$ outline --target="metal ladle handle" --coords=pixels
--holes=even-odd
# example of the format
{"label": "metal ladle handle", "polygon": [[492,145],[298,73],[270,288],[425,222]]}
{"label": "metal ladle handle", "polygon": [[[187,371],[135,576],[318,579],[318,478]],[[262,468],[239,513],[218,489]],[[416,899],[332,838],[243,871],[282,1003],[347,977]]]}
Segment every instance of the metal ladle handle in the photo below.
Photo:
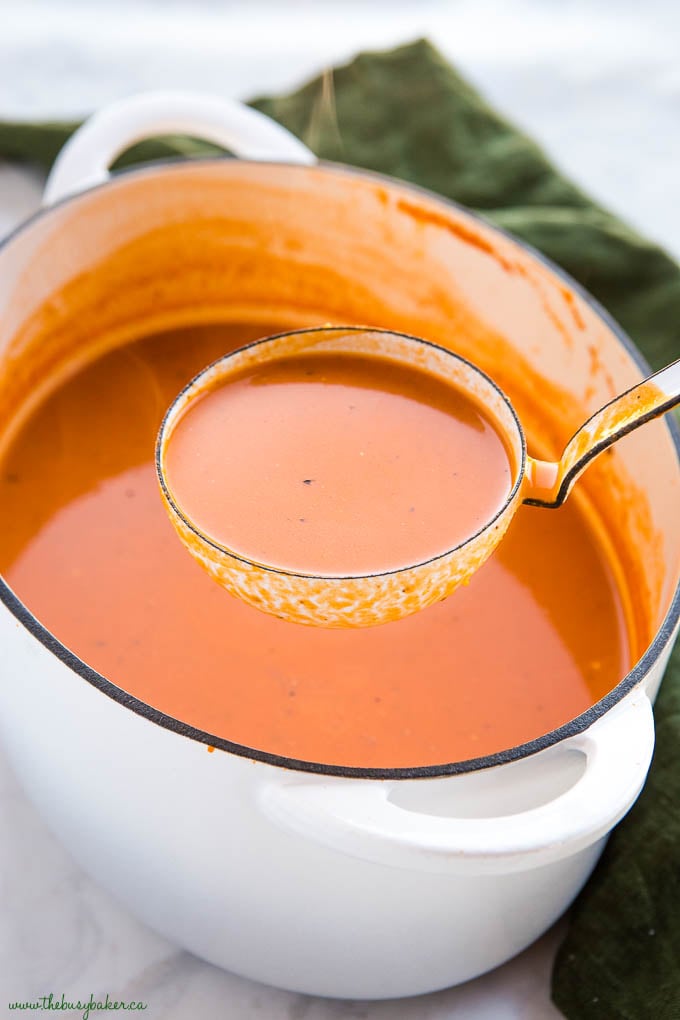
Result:
{"label": "metal ladle handle", "polygon": [[556,509],[565,501],[575,481],[591,461],[618,440],[649,421],[662,415],[680,403],[680,363],[679,359],[614,399],[592,415],[570,439],[558,463],[528,459],[526,476],[528,488],[523,502],[529,505]]}

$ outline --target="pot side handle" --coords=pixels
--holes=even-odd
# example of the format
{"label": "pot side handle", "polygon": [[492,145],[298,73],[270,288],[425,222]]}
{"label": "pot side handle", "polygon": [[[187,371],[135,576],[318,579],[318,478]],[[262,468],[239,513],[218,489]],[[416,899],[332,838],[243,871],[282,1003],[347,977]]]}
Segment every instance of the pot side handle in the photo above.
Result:
{"label": "pot side handle", "polygon": [[211,142],[224,147],[241,158],[311,164],[316,162],[316,156],[292,134],[267,116],[236,101],[198,93],[160,91],[138,94],[111,104],[89,118],[73,135],[60,151],[46,183],[42,204],[50,205],[68,196],[108,181],[110,164],[123,152],[137,142],[153,137],[180,134]]}
{"label": "pot side handle", "polygon": [[582,734],[567,739],[562,745],[564,750],[578,750],[587,757],[584,772],[570,789],[548,802],[516,814],[494,817],[440,817],[406,809],[389,801],[394,782],[356,779],[269,784],[261,790],[261,808],[267,816],[280,826],[345,854],[384,865],[431,872],[508,873],[548,864],[589,847],[605,835],[628,811],[642,788],[651,760],[654,743],[654,728],[651,704],[644,691],[638,690]]}

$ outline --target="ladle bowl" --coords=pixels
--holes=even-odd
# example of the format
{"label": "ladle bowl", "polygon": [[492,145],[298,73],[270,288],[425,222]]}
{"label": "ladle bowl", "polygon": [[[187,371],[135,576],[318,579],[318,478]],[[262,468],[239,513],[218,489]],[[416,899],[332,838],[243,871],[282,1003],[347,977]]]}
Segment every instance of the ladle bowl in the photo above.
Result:
{"label": "ladle bowl", "polygon": [[[382,624],[408,616],[454,593],[458,587],[467,583],[498,546],[520,504],[556,508],[564,502],[575,480],[589,462],[617,439],[672,407],[680,398],[680,363],[673,364],[614,400],[591,417],[571,439],[558,463],[540,461],[528,456],[523,428],[511,402],[491,378],[470,362],[447,349],[420,338],[388,330],[343,326],[297,330],[258,340],[219,359],[198,374],[177,396],[164,416],[157,440],[156,466],[161,492],[171,520],[186,549],[224,589],[249,604],[289,622],[331,628],[357,628]],[[166,470],[168,445],[177,424],[203,395],[256,367],[311,352],[340,353],[378,357],[425,372],[466,393],[486,410],[511,450],[514,472],[507,497],[501,507],[481,528],[440,555],[393,570],[359,574],[325,574],[294,571],[258,561],[217,541],[192,520],[171,488]]]}
{"label": "ladle bowl", "polygon": [[[502,538],[521,499],[527,449],[521,427],[510,402],[490,378],[466,360],[433,343],[397,332],[356,327],[326,327],[291,332],[257,341],[223,357],[198,374],[173,401],[162,422],[157,441],[156,462],[161,491],[172,522],[187,549],[221,586],[247,603],[291,622],[334,628],[372,626],[405,617],[449,595],[481,566]],[[441,555],[394,570],[357,574],[326,574],[297,572],[257,561],[217,541],[188,516],[170,484],[166,470],[166,453],[175,427],[196,401],[208,392],[248,370],[267,363],[297,356],[312,350],[316,353],[346,353],[378,357],[426,372],[471,395],[486,410],[509,441],[515,472],[507,499],[493,519],[463,543],[455,545]]]}

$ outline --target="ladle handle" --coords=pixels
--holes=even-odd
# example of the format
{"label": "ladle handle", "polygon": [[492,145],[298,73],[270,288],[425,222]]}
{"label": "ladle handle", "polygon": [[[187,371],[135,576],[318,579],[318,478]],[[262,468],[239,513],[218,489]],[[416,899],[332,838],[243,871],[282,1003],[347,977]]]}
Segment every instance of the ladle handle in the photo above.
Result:
{"label": "ladle handle", "polygon": [[558,464],[529,459],[526,476],[528,487],[524,502],[530,505],[551,508],[559,507],[566,499],[574,482],[592,460],[618,440],[647,422],[662,415],[680,403],[680,363],[679,359],[614,399],[590,417],[569,441]]}

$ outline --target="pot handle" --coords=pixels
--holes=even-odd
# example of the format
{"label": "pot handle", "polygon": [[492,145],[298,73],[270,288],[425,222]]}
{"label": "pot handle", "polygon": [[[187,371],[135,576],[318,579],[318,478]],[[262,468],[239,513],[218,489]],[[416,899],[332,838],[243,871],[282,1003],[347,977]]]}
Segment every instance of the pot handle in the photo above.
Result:
{"label": "pot handle", "polygon": [[[441,817],[406,809],[390,801],[389,795],[395,784],[388,781],[340,780],[269,784],[261,790],[261,809],[277,824],[342,853],[379,864],[424,871],[443,872],[505,873],[548,864],[589,847],[609,832],[631,807],[642,786],[650,764],[654,745],[653,709],[645,692],[638,689],[586,731],[563,742],[552,753],[577,750],[587,756],[584,772],[571,788],[546,803],[516,814],[493,817]],[[465,779],[451,776],[451,784]]]}
{"label": "pot handle", "polygon": [[267,116],[236,101],[198,93],[161,91],[138,94],[111,104],[93,115],[77,130],[60,151],[46,183],[42,204],[49,205],[77,192],[108,181],[110,165],[119,155],[134,144],[145,139],[173,134],[187,135],[223,146],[241,158],[311,164],[316,162],[316,156],[291,133]]}

